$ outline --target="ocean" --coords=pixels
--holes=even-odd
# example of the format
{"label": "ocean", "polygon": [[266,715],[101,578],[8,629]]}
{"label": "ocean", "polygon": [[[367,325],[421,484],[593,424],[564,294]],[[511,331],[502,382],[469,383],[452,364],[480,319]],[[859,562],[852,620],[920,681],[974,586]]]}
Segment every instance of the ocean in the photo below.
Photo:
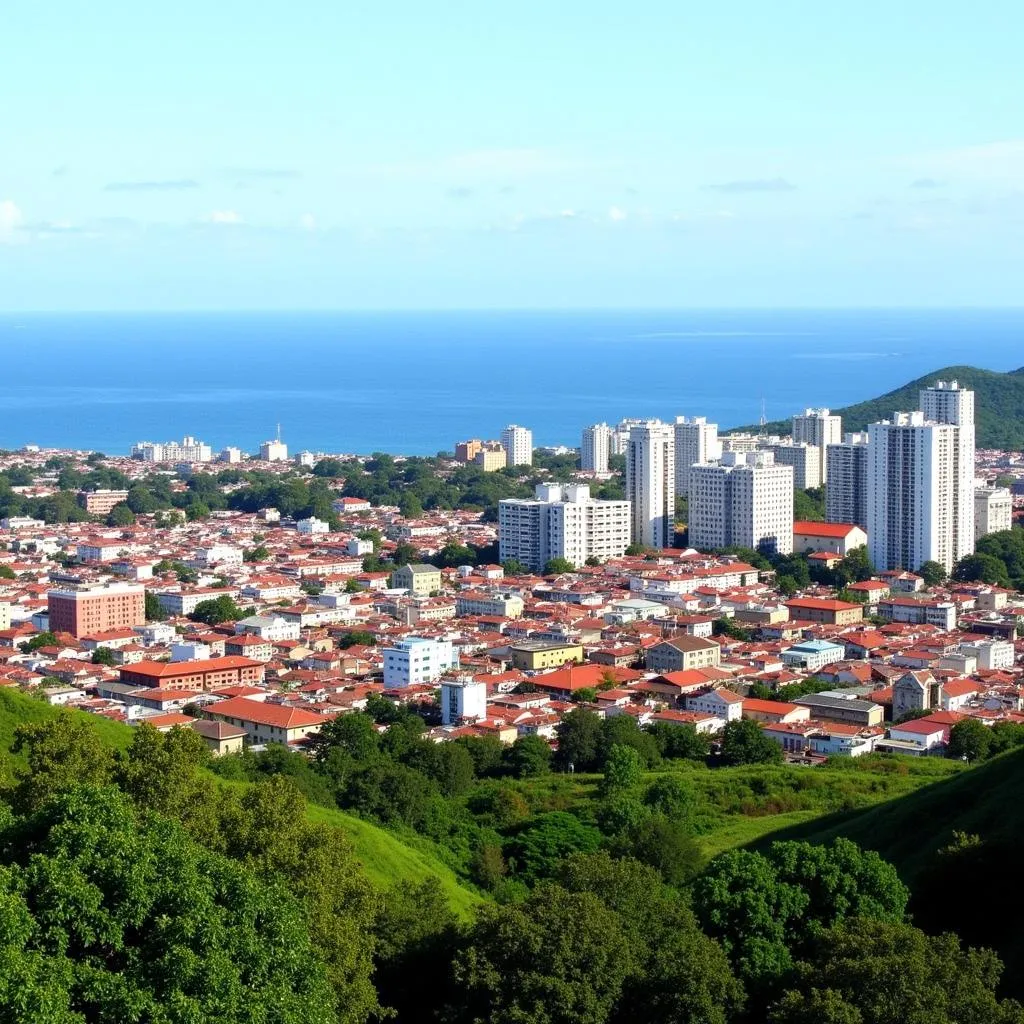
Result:
{"label": "ocean", "polygon": [[0,314],[0,449],[34,443],[43,446],[89,448],[122,455],[138,440],[164,441],[190,433],[218,449],[231,443],[251,452],[280,428],[290,451],[433,454],[469,437],[493,438],[510,421],[533,428],[535,445],[578,444],[582,427],[632,417],[706,416],[724,429],[760,419],[782,419],[807,406],[838,407],[878,395],[932,370],[955,363],[1006,371],[1024,364],[1024,309],[995,310],[410,312],[103,314]]}

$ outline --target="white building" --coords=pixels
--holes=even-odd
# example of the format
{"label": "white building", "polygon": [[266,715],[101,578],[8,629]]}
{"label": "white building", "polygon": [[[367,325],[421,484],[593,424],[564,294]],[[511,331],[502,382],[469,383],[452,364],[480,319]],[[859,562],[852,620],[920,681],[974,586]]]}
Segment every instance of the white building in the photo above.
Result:
{"label": "white building", "polygon": [[960,644],[961,653],[975,657],[977,661],[978,668],[988,670],[996,670],[1013,669],[1015,662],[1015,649],[1012,643],[1001,640],[980,640],[967,644]]}
{"label": "white building", "polygon": [[164,443],[140,442],[133,446],[130,453],[133,459],[149,462],[172,462],[195,463],[212,461],[212,450],[210,446],[190,436],[185,436],[181,442],[171,441]]}
{"label": "white building", "polygon": [[720,465],[696,466],[692,469],[689,514],[689,543],[696,548],[707,550],[738,546],[791,554],[793,539],[793,470],[791,466],[775,465],[772,452],[751,452],[725,452]]}
{"label": "white building", "polygon": [[629,418],[624,418],[613,428],[611,440],[611,455],[624,455],[628,454],[629,437],[631,428],[644,425],[644,420]]}
{"label": "white building", "polygon": [[611,452],[613,430],[607,423],[600,423],[586,427],[582,433],[581,454],[581,470],[603,473],[608,472],[609,456]]}
{"label": "white building", "polygon": [[243,459],[243,453],[241,449],[237,447],[229,446],[223,449],[219,455],[219,461],[231,464],[240,463]]}
{"label": "white building", "polygon": [[311,468],[315,466],[318,460],[316,455],[314,453],[307,450],[300,453],[296,458],[297,464],[303,467]]}
{"label": "white building", "polygon": [[532,431],[524,427],[513,424],[510,424],[503,429],[501,435],[501,443],[506,453],[507,465],[531,465],[533,457],[533,440]]}
{"label": "white building", "polygon": [[894,414],[893,420],[869,425],[868,516],[869,555],[876,569],[917,569],[926,561],[937,561],[950,571],[957,560],[974,550],[973,475],[968,485],[971,508],[969,520],[970,536],[966,544],[960,528],[963,524],[962,503],[958,503],[958,426],[928,420],[922,411]]}
{"label": "white building", "polygon": [[820,487],[823,482],[822,448],[803,442],[795,443],[767,444],[758,447],[773,453],[775,465],[787,465],[793,467],[794,487],[802,490]]}
{"label": "white building", "polygon": [[626,494],[632,505],[632,542],[659,549],[672,547],[674,539],[676,485],[675,464],[675,428],[656,419],[631,427],[626,462]]}
{"label": "white building", "polygon": [[975,508],[974,493],[975,471],[975,395],[973,391],[960,387],[956,380],[936,382],[934,386],[920,391],[919,408],[928,420],[953,425],[957,428],[954,440],[954,475],[952,505],[952,528],[957,560],[975,551]]}
{"label": "white building", "polygon": [[826,407],[817,409],[805,409],[804,413],[792,416],[792,439],[794,444],[805,443],[817,447],[821,455],[822,482],[827,481],[827,446],[841,443],[842,438],[841,417],[833,414]]}
{"label": "white building", "polygon": [[824,640],[806,640],[781,652],[781,659],[784,665],[791,668],[797,668],[812,672],[818,671],[825,666],[845,659],[845,646]]}
{"label": "white building", "polygon": [[220,544],[213,544],[206,548],[199,549],[194,558],[189,560],[191,567],[198,568],[211,568],[215,566],[241,566],[243,562],[243,550],[232,545]]}
{"label": "white building", "polygon": [[1013,521],[1013,498],[1011,492],[1006,488],[990,486],[978,486],[974,492],[975,526],[975,540],[990,533],[1006,531],[1012,529]]}
{"label": "white building", "polygon": [[690,468],[696,464],[708,464],[720,460],[722,452],[722,445],[718,438],[718,425],[707,421],[705,417],[691,417],[677,416],[674,425],[675,459],[676,468],[675,485],[677,496],[687,496],[689,492],[689,480]]}
{"label": "white building", "polygon": [[444,681],[441,686],[440,704],[443,724],[450,725],[463,720],[473,720],[485,718],[487,714],[486,701],[486,683],[476,682],[468,680]]}
{"label": "white building", "polygon": [[234,629],[236,634],[250,634],[271,642],[277,642],[289,640],[299,640],[302,628],[298,622],[290,621],[278,615],[253,615],[235,622]]}
{"label": "white building", "polygon": [[506,499],[499,502],[499,551],[501,560],[516,559],[535,571],[540,571],[551,558],[564,558],[578,568],[592,555],[602,561],[622,556],[630,543],[630,503],[626,501],[603,501],[592,499],[588,485],[541,484],[535,488],[535,499]]}
{"label": "white building", "polygon": [[288,446],[278,439],[263,442],[260,446],[259,457],[262,461],[275,462],[283,462],[288,460]]}
{"label": "white building", "polygon": [[853,523],[862,527],[867,527],[868,433],[852,433],[847,435],[842,444],[830,444],[826,450],[826,521],[836,523]]}
{"label": "white building", "polygon": [[177,642],[171,645],[171,662],[177,663],[190,661],[207,660],[211,658],[211,650],[208,644],[197,642]]}
{"label": "white building", "polygon": [[318,535],[330,532],[330,525],[325,521],[311,515],[311,517],[297,521],[296,528],[299,533],[305,535]]}
{"label": "white building", "polygon": [[458,666],[458,658],[451,642],[410,636],[400,640],[393,646],[384,649],[384,668],[383,681],[386,688],[393,688],[429,684],[437,681],[446,672]]}

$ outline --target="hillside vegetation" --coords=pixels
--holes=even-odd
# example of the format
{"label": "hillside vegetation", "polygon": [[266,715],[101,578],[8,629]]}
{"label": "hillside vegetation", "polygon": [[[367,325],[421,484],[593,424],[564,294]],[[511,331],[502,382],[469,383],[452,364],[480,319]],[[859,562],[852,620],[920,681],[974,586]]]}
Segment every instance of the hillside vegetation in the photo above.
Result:
{"label": "hillside vegetation", "polygon": [[[986,370],[968,366],[950,366],[933,371],[881,396],[832,411],[842,416],[844,432],[866,430],[867,424],[891,417],[893,411],[911,411],[917,408],[919,391],[939,380],[955,380],[976,392],[976,416],[977,446],[985,448],[1024,449],[1024,367],[1007,373]],[[791,420],[780,420],[765,424],[767,433],[791,434]],[[757,425],[734,429],[747,431],[758,430]]]}

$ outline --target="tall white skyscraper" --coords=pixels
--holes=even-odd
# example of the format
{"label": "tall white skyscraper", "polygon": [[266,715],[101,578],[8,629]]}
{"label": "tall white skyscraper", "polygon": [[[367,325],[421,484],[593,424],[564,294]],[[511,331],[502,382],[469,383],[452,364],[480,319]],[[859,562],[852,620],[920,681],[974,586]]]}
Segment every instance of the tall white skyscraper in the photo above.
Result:
{"label": "tall white skyscraper", "polygon": [[512,424],[503,429],[501,436],[501,444],[505,448],[507,459],[507,465],[532,465],[533,451],[533,442],[532,431],[524,427]]}
{"label": "tall white skyscraper", "polygon": [[786,554],[792,552],[793,536],[793,467],[786,465],[776,465],[772,452],[757,451],[746,453],[725,452],[719,465],[700,465],[692,467],[689,512],[689,544],[703,550],[717,549],[736,545]]}
{"label": "tall white skyscraper", "polygon": [[833,414],[826,407],[818,409],[805,409],[804,413],[792,416],[792,438],[794,444],[804,443],[818,447],[821,454],[822,482],[827,482],[827,449],[829,445],[842,443],[842,430],[841,417]]}
{"label": "tall white skyscraper", "polygon": [[842,444],[830,444],[827,449],[826,522],[854,524],[866,529],[868,520],[867,506],[868,474],[868,433],[847,434]]}
{"label": "tall white skyscraper", "polygon": [[721,457],[722,445],[719,441],[717,424],[707,422],[705,417],[689,417],[677,416],[675,421],[676,495],[688,495],[690,467],[696,464],[705,464],[717,461]]}
{"label": "tall white skyscraper", "polygon": [[632,427],[642,425],[645,421],[638,419],[627,418],[620,421],[613,429],[611,443],[611,454],[616,455],[626,455],[628,451],[629,435]]}
{"label": "tall white skyscraper", "polygon": [[581,470],[603,473],[608,472],[608,465],[613,433],[612,429],[606,422],[586,427],[583,432],[581,447]]}
{"label": "tall white skyscraper", "polygon": [[919,406],[926,419],[956,426],[953,513],[954,545],[957,559],[973,552],[975,543],[975,502],[974,497],[975,461],[975,392],[960,387],[957,380],[949,381],[937,381],[935,385],[920,392]]}
{"label": "tall white skyscraper", "polygon": [[775,464],[780,465],[790,465],[794,471],[794,487],[802,490],[820,487],[823,482],[824,467],[822,461],[822,448],[803,442],[786,444],[766,444],[759,447],[773,453]]}
{"label": "tall white skyscraper", "polygon": [[[868,520],[869,554],[876,568],[917,570],[924,561],[936,561],[950,570],[958,559],[968,552],[958,544],[955,525],[957,461],[957,426],[928,420],[922,411],[895,414],[891,420],[869,425]],[[970,492],[972,505],[971,522],[973,531],[973,480]],[[972,536],[968,550],[974,549]]]}
{"label": "tall white skyscraper", "polygon": [[674,539],[675,497],[675,436],[673,426],[654,419],[631,427],[626,462],[626,496],[632,503],[632,542],[659,549],[671,547]]}
{"label": "tall white skyscraper", "polygon": [[535,488],[536,499],[504,499],[499,502],[499,556],[501,560],[516,559],[535,571],[541,571],[549,559],[564,558],[579,568],[589,557],[598,557],[601,561],[622,556],[630,543],[630,503],[626,501],[605,501],[593,499],[587,485],[540,484]]}

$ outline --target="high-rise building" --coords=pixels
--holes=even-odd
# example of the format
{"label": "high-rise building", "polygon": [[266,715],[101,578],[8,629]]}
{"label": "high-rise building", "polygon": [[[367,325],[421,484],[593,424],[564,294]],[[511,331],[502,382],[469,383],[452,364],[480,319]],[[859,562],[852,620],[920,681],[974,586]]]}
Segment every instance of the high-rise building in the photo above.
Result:
{"label": "high-rise building", "polygon": [[794,444],[805,443],[817,447],[820,452],[822,483],[827,482],[827,446],[842,443],[842,429],[841,416],[831,414],[828,408],[810,409],[792,417],[792,439]]}
{"label": "high-rise building", "polygon": [[259,457],[263,461],[271,462],[284,461],[288,461],[288,449],[286,444],[282,442],[279,437],[275,439],[266,441],[261,444]]}
{"label": "high-rise building", "polygon": [[586,427],[582,433],[581,454],[581,470],[603,473],[608,472],[609,456],[611,452],[613,430],[607,423],[600,423]]}
{"label": "high-rise building", "polygon": [[692,470],[689,510],[689,541],[692,546],[705,550],[736,546],[786,554],[792,552],[793,534],[793,467],[786,465],[776,465],[771,451],[757,451],[745,453],[725,452],[719,465],[694,466]]}
{"label": "high-rise building", "polygon": [[611,455],[626,455],[628,451],[629,435],[632,428],[643,424],[644,420],[627,418],[620,421],[613,429],[611,441]]}
{"label": "high-rise building", "polygon": [[975,514],[975,540],[990,533],[1006,531],[1012,529],[1013,521],[1013,497],[1008,488],[990,486],[977,486],[974,492]]}
{"label": "high-rise building", "polygon": [[866,529],[868,518],[867,504],[868,476],[868,433],[852,433],[847,434],[842,444],[829,444],[826,450],[827,476],[826,485],[826,522],[854,524]]}
{"label": "high-rise building", "polygon": [[219,461],[231,464],[240,463],[243,459],[243,454],[240,448],[232,446],[227,446],[220,452]]}
{"label": "high-rise building", "polygon": [[541,571],[549,560],[562,557],[578,567],[591,557],[604,560],[621,557],[630,543],[630,503],[626,501],[604,501],[592,499],[588,485],[565,485],[548,483],[536,486],[535,499],[506,499],[499,502],[499,555],[502,561],[515,559],[535,571]]}
{"label": "high-rise building", "polygon": [[973,391],[961,387],[956,380],[936,382],[934,386],[921,390],[919,398],[919,407],[928,421],[956,425],[954,465],[954,493],[952,506],[954,543],[957,560],[973,552],[975,540],[975,506],[974,493],[975,471],[975,396]]}
{"label": "high-rise building", "polygon": [[688,496],[690,467],[696,464],[708,464],[720,459],[722,452],[722,445],[719,441],[717,424],[707,422],[706,417],[697,417],[689,418],[677,415],[674,426],[676,471],[676,495]]}
{"label": "high-rise building", "polygon": [[[955,530],[957,426],[928,420],[922,411],[895,413],[891,420],[869,425],[869,453],[867,514],[870,558],[876,569],[916,569],[926,561],[937,561],[950,571],[955,562],[966,553],[958,544]],[[972,527],[973,531],[973,489],[972,485]],[[969,547],[973,550],[973,532]]]}
{"label": "high-rise building", "polygon": [[631,427],[626,461],[626,494],[632,505],[632,542],[659,549],[671,547],[674,539],[675,499],[675,441],[674,426],[652,419]]}
{"label": "high-rise building", "polygon": [[133,459],[149,462],[172,462],[195,463],[212,461],[212,450],[210,446],[190,436],[185,436],[181,442],[171,441],[163,443],[139,442],[132,447],[130,454]]}
{"label": "high-rise building", "polygon": [[85,585],[55,588],[48,592],[48,627],[53,633],[66,632],[77,638],[112,629],[130,627],[145,624],[145,589],[141,586],[125,584]]}
{"label": "high-rise building", "polygon": [[797,443],[764,444],[758,447],[773,453],[775,464],[792,466],[794,473],[794,487],[801,490],[820,487],[823,482],[822,449],[817,446],[801,442]]}
{"label": "high-rise building", "polygon": [[501,444],[505,448],[508,466],[523,465],[531,465],[533,457],[533,440],[532,431],[524,427],[512,424],[503,429],[501,436]]}
{"label": "high-rise building", "polygon": [[469,439],[469,440],[458,442],[455,447],[454,455],[456,460],[463,463],[468,463],[473,462],[478,452],[482,450],[483,442],[479,439]]}
{"label": "high-rise building", "polygon": [[483,441],[474,456],[472,463],[480,468],[485,472],[492,472],[506,467],[508,463],[506,448],[499,442],[493,441]]}
{"label": "high-rise building", "polygon": [[81,491],[78,495],[79,502],[89,514],[98,515],[108,515],[115,506],[126,501],[128,494],[127,490],[100,489],[95,491]]}

